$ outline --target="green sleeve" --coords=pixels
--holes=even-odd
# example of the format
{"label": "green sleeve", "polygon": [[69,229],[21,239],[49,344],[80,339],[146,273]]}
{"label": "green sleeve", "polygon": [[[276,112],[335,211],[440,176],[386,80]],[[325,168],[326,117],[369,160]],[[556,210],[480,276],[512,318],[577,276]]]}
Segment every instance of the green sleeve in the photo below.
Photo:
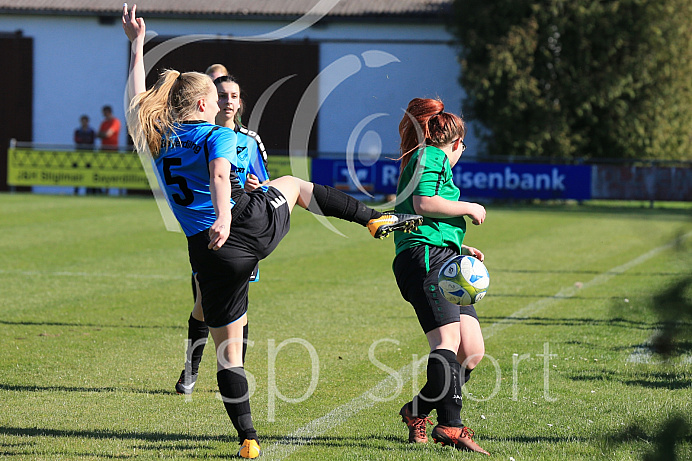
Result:
{"label": "green sleeve", "polygon": [[444,163],[446,156],[442,150],[426,148],[424,152],[421,152],[419,165],[418,166],[420,173],[420,179],[413,190],[411,195],[426,196],[433,196],[438,194],[440,186],[444,181]]}

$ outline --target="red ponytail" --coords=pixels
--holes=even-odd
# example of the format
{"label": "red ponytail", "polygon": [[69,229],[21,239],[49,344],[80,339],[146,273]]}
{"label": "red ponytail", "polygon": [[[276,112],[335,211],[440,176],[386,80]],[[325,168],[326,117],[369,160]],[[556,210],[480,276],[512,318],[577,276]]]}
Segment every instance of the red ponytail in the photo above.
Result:
{"label": "red ponytail", "polygon": [[399,125],[401,161],[401,170],[403,170],[416,150],[427,145],[432,145],[438,147],[443,146],[465,136],[466,128],[463,120],[458,116],[444,111],[444,104],[438,99],[429,99],[415,98],[410,101],[403,117]]}

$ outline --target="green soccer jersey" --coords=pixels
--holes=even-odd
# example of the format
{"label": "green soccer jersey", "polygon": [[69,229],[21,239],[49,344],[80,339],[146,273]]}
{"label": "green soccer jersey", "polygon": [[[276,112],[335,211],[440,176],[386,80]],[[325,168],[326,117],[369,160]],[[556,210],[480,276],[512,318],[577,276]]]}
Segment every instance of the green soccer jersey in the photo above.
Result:
{"label": "green soccer jersey", "polygon": [[[401,174],[397,190],[397,199],[405,199],[394,208],[396,212],[411,214],[416,214],[413,204],[413,196],[431,196],[438,195],[446,200],[457,201],[460,196],[460,190],[454,183],[450,163],[444,151],[433,146],[429,146],[415,152]],[[408,248],[425,244],[440,247],[452,247],[461,253],[461,246],[465,235],[466,223],[463,216],[447,218],[436,218],[424,217],[422,225],[416,230],[410,233],[394,232],[394,236],[397,254]]]}

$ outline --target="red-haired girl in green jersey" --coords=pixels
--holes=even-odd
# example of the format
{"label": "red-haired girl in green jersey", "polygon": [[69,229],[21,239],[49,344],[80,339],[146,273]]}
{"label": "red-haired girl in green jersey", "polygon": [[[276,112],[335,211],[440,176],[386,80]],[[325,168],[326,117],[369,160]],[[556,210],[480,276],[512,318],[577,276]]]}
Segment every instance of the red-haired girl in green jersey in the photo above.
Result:
{"label": "red-haired girl in green jersey", "polygon": [[399,127],[401,142],[401,173],[397,191],[396,212],[422,214],[424,223],[410,233],[395,232],[396,253],[393,268],[402,296],[412,304],[429,343],[430,351],[427,367],[427,382],[418,394],[401,408],[400,415],[409,428],[409,442],[427,443],[426,424],[432,424],[427,416],[436,409],[438,422],[432,433],[433,439],[446,445],[453,445],[458,449],[489,454],[473,441],[473,433],[462,424],[460,413],[462,405],[461,388],[484,355],[484,343],[479,322],[473,306],[460,306],[447,301],[438,290],[438,273],[442,264],[458,254],[472,255],[482,261],[485,255],[477,249],[463,244],[467,216],[476,226],[484,222],[486,214],[484,207],[476,203],[459,201],[460,191],[454,184],[451,168],[456,164],[465,148],[463,140],[466,130],[463,120],[457,115],[445,112],[443,104],[440,100],[415,98],[410,102]]}

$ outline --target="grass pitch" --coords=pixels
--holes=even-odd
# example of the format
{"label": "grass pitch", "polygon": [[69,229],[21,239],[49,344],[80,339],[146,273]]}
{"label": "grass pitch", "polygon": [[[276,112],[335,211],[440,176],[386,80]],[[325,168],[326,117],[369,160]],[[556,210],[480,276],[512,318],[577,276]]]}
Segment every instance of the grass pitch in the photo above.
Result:
{"label": "grass pitch", "polygon": [[[489,206],[487,223],[469,229],[467,243],[483,250],[492,279],[488,295],[477,307],[486,338],[486,356],[466,387],[462,418],[476,433],[476,440],[498,460],[587,460],[692,459],[692,367],[691,208],[687,205],[661,209],[605,204],[579,206]],[[207,347],[195,393],[189,398],[174,394],[174,386],[183,364],[187,320],[192,303],[184,234],[166,232],[153,200],[140,198],[56,197],[0,194],[0,455],[9,459],[223,459],[238,451],[230,422],[216,396],[215,364],[212,347]],[[393,241],[376,241],[357,225],[331,221],[345,237],[334,234],[305,211],[295,210],[290,235],[261,266],[261,282],[252,285],[250,297],[250,343],[246,368],[253,378],[252,410],[266,459],[398,460],[469,459],[481,457],[435,445],[413,446],[406,443],[407,431],[396,412],[424,384],[427,344],[411,308],[400,298],[391,269]],[[662,330],[671,338],[668,357],[652,354],[650,345]]]}

